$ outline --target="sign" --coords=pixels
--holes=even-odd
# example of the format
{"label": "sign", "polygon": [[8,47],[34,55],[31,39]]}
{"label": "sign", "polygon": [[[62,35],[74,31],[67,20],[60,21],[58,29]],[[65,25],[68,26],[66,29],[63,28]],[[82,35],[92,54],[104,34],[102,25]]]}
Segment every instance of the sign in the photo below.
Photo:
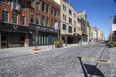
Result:
{"label": "sign", "polygon": [[32,24],[30,24],[29,27],[31,30],[37,30],[41,32],[48,32],[57,33],[59,31],[57,30],[56,29],[44,26]]}
{"label": "sign", "polygon": [[112,24],[112,31],[116,31],[116,24]]}

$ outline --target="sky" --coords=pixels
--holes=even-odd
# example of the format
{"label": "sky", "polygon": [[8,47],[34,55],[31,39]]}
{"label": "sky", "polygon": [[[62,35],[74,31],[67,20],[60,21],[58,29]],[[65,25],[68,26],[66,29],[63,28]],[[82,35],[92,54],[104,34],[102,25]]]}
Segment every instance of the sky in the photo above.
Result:
{"label": "sky", "polygon": [[89,21],[89,25],[91,26],[95,26],[99,29],[101,29],[104,33],[106,39],[108,37],[110,32],[111,32],[111,26],[113,22],[113,16],[111,19],[110,16],[112,16],[116,15],[116,0],[70,0],[70,5],[78,12],[84,11],[85,9],[87,16],[87,20]]}

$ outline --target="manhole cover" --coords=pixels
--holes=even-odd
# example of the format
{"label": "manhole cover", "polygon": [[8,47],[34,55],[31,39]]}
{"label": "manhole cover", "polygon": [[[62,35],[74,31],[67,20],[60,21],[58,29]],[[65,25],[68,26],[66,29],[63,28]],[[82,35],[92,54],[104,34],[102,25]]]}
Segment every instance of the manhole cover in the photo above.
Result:
{"label": "manhole cover", "polygon": [[110,63],[110,61],[106,59],[99,59],[98,62],[101,63]]}
{"label": "manhole cover", "polygon": [[84,61],[94,61],[94,58],[84,57],[81,59]]}

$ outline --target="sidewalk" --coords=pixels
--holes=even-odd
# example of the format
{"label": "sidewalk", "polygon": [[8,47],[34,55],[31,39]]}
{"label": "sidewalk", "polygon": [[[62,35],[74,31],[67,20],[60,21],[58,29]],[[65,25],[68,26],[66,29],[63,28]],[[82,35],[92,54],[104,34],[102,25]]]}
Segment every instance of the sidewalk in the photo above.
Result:
{"label": "sidewalk", "polygon": [[[5,59],[9,57],[14,57],[21,56],[30,55],[34,54],[34,48],[36,47],[33,46],[31,47],[22,47],[12,48],[0,49],[0,60]],[[38,45],[38,49],[41,49],[37,51],[38,53],[45,52],[47,51],[60,49],[65,48],[71,47],[75,46],[79,46],[79,44],[67,44],[67,46],[65,47],[66,46],[59,48],[55,48],[55,46],[53,45],[39,46]]]}
{"label": "sidewalk", "polygon": [[110,49],[109,53],[110,57],[111,65],[110,64],[111,72],[111,77],[116,77],[116,47],[111,49]]}

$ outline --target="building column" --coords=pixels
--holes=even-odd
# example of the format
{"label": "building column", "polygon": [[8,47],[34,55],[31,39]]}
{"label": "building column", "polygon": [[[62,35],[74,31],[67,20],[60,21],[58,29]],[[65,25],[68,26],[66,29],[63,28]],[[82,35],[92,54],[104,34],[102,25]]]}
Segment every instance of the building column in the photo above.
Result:
{"label": "building column", "polygon": [[28,34],[25,34],[25,47],[28,47],[29,45],[29,39],[28,36],[29,38]]}

